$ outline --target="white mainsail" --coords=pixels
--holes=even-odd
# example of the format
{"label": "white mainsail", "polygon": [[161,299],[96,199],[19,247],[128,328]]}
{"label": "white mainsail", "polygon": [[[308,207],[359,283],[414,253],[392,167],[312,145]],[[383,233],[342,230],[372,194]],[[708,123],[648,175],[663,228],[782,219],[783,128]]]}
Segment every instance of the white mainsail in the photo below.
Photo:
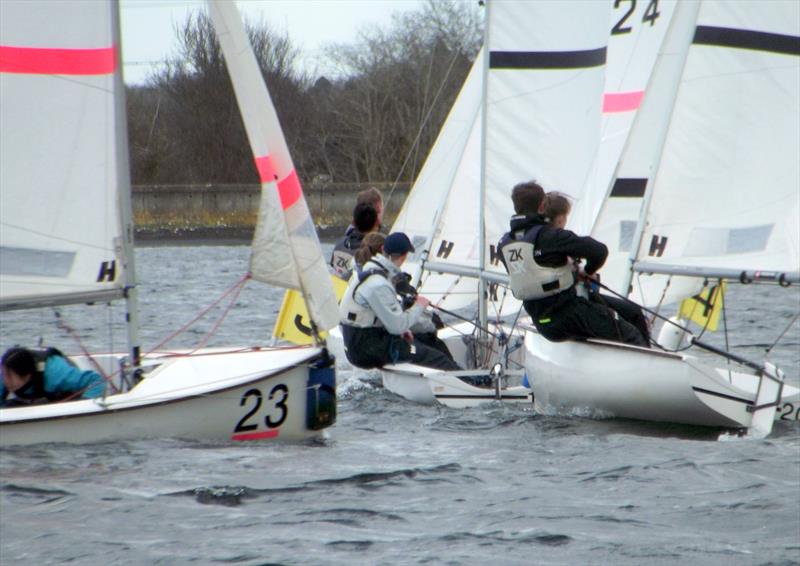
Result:
{"label": "white mainsail", "polygon": [[[796,272],[800,270],[800,94],[800,3],[791,0],[770,2],[768,11],[761,2],[701,2],[695,28],[682,35],[688,44],[672,110],[660,115],[668,119],[657,172],[647,191],[652,191],[643,217],[641,239],[635,258],[657,270],[664,268],[703,268],[711,275],[721,270]],[[668,303],[685,295],[685,287],[674,283],[665,289],[665,284],[641,284],[633,295],[647,304]],[[658,65],[654,81],[675,71],[667,62]],[[644,119],[636,128],[649,127]]]}
{"label": "white mainsail", "polygon": [[[0,309],[76,303],[120,297],[133,274],[126,273],[132,229],[129,219],[123,220],[118,212],[121,204],[129,211],[129,188],[124,116],[118,58],[114,27],[116,3],[90,1],[70,2],[3,0],[0,4],[0,154]],[[79,10],[81,18],[69,17]]]}
{"label": "white mainsail", "polygon": [[[674,9],[674,2],[661,2],[655,9],[645,6],[631,13],[621,7],[612,10],[606,5],[603,17],[612,16],[608,29],[583,16],[599,17],[602,3],[560,5],[522,2],[515,5],[492,3],[492,11],[512,9],[508,16],[491,16],[495,26],[501,24],[492,34],[504,34],[503,19],[519,17],[518,22],[548,21],[555,23],[548,10],[584,21],[608,42],[603,92],[591,91],[593,124],[590,131],[568,121],[560,132],[552,120],[537,119],[561,111],[560,116],[575,111],[568,98],[541,102],[554,105],[535,114],[514,100],[497,108],[495,112],[508,112],[506,120],[513,123],[519,118],[520,131],[513,132],[514,138],[498,139],[493,147],[505,164],[509,186],[490,184],[486,187],[496,205],[485,213],[488,228],[486,240],[488,263],[493,263],[496,238],[507,229],[507,222],[512,213],[509,195],[514,183],[535,177],[549,188],[568,193],[576,201],[569,227],[580,233],[589,233],[608,188],[618,159],[642,97],[656,56]],[[453,262],[452,269],[461,264],[477,267],[478,226],[475,211],[478,200],[481,153],[483,66],[481,51],[393,229],[406,231],[411,235],[433,234],[435,242],[424,246],[430,253],[427,259],[435,264],[452,261],[449,256],[458,247],[462,250],[471,246],[470,257]],[[478,283],[472,278],[431,273],[424,276],[423,293],[451,309],[474,304]],[[526,129],[524,120],[526,116],[543,130],[545,141],[528,149],[541,157],[539,162],[512,152],[517,139],[531,140],[533,131]],[[555,171],[568,169],[577,179],[576,153],[563,147],[570,146],[569,135],[585,140],[582,157],[584,182],[562,180]],[[519,309],[519,303],[509,296],[501,296],[488,307],[510,312]],[[505,46],[516,51],[526,46],[523,33],[508,38]],[[541,153],[540,147],[551,148],[554,137],[562,139],[561,152]],[[537,76],[553,78],[560,71],[541,68]],[[554,51],[547,43],[550,39],[542,37],[541,50]],[[636,206],[632,215],[634,225],[640,208]],[[586,94],[567,88],[576,98]],[[607,34],[613,26],[620,33]],[[491,168],[494,158],[486,158]]]}
{"label": "white mainsail", "polygon": [[[595,22],[608,20],[610,5],[596,2],[523,2],[492,2],[488,15],[490,61],[477,60],[429,157],[420,179],[429,179],[426,169],[453,171],[448,183],[437,182],[437,187],[448,192],[437,210],[435,230],[429,246],[428,262],[448,270],[475,274],[480,270],[505,275],[497,259],[495,246],[513,213],[509,190],[518,182],[533,178],[576,196],[580,194],[589,175],[600,137],[605,57],[609,31]],[[423,291],[451,309],[474,303],[477,283],[473,278],[433,276],[423,282]],[[506,313],[519,307],[509,294],[488,305]],[[423,185],[416,185],[408,200],[428,200],[428,194],[422,194]],[[486,159],[486,197],[481,196],[481,161]],[[457,166],[441,167],[440,162],[455,162],[453,148],[463,147]],[[401,214],[394,229],[406,229],[411,223]],[[547,22],[536,35],[530,33],[531,22]],[[450,140],[454,130],[461,133],[460,146]],[[554,162],[571,164],[555,169]],[[486,258],[481,266],[481,244]],[[572,29],[575,33],[563,34],[562,29]],[[403,210],[414,210],[413,204]]]}
{"label": "white mainsail", "polygon": [[254,279],[279,286],[302,290],[312,320],[319,330],[328,330],[338,324],[338,306],[314,225],[273,105],[263,80],[254,54],[234,3],[221,0],[208,0],[209,11],[226,60],[262,184],[262,193],[259,217],[253,243],[250,270]]}

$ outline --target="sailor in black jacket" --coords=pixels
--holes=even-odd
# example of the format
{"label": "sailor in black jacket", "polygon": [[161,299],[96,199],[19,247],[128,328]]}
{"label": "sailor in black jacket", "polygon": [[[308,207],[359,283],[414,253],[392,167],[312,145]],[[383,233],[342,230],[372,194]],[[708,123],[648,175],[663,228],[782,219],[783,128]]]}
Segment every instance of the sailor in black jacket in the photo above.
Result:
{"label": "sailor in black jacket", "polygon": [[531,317],[535,326],[544,337],[553,341],[588,338],[600,338],[647,346],[647,340],[637,328],[623,319],[617,319],[613,310],[599,303],[578,296],[575,289],[575,277],[570,259],[584,258],[587,262],[580,275],[591,279],[604,263],[608,254],[606,246],[590,237],[581,237],[570,231],[550,226],[540,212],[544,197],[544,190],[535,182],[517,184],[511,193],[516,215],[511,219],[509,232],[502,237],[498,245],[500,257],[509,273],[510,286],[515,297],[522,300],[525,309]]}

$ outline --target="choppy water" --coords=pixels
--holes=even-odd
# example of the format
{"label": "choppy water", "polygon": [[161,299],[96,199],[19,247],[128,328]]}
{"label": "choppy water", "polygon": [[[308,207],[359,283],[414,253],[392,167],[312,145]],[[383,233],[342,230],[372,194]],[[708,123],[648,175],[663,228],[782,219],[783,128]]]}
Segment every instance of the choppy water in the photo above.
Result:
{"label": "choppy water", "polygon": [[[719,432],[691,427],[539,416],[520,408],[493,407],[464,411],[412,405],[382,390],[376,373],[340,371],[339,376],[339,419],[324,441],[309,445],[217,444],[161,440],[78,446],[56,445],[0,450],[0,564],[15,564],[457,564],[722,564],[785,565],[800,563],[800,425],[780,422],[769,439],[716,441]],[[159,247],[138,249],[144,348],[152,347],[233,285],[246,267],[246,247]],[[731,289],[727,321],[737,332],[730,340],[741,352],[757,356],[776,338],[798,307],[800,291],[753,287]],[[283,292],[249,283],[210,346],[250,343],[268,335]],[[78,351],[69,334],[54,323],[52,311],[38,315],[7,313],[0,318],[0,347],[32,342],[38,334],[69,351]],[[106,331],[109,308],[99,307],[91,318],[69,307],[60,311],[88,347],[107,349],[124,345],[124,330]],[[796,324],[778,347],[774,357],[797,383],[800,372],[800,335]],[[172,346],[194,346],[214,325],[213,319],[177,339]]]}

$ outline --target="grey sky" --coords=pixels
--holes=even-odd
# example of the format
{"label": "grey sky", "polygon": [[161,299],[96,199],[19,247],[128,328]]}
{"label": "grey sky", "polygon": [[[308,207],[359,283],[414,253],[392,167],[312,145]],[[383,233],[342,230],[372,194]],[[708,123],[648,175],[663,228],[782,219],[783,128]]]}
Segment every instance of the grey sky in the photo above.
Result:
{"label": "grey sky", "polygon": [[[334,42],[348,42],[354,40],[359,29],[377,25],[385,26],[390,22],[392,13],[414,10],[421,6],[422,0],[236,0],[241,13],[252,22],[264,21],[281,31],[285,30],[296,47],[302,50],[302,63],[305,69],[311,71],[320,68],[318,57],[324,44]],[[124,70],[127,83],[140,83],[158,63],[175,51],[175,25],[184,22],[189,12],[206,9],[203,0],[121,0]]]}

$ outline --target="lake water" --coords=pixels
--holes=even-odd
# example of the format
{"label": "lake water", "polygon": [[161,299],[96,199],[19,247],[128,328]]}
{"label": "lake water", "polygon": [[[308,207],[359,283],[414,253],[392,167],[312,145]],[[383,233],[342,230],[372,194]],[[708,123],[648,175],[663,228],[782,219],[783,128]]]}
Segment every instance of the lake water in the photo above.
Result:
{"label": "lake water", "polygon": [[[528,409],[496,406],[464,411],[410,404],[382,390],[377,372],[339,371],[339,420],[324,440],[307,445],[211,444],[164,439],[78,446],[52,445],[0,450],[0,565],[15,564],[245,564],[387,564],[546,564],[787,565],[800,563],[800,423],[779,422],[768,440],[717,439],[720,432],[693,427],[537,415]],[[242,246],[137,248],[144,350],[153,347],[234,285],[245,271],[249,249]],[[88,349],[122,348],[126,340],[121,325],[108,332],[106,322],[120,311],[97,305],[88,315],[74,306],[58,310],[72,332],[57,324],[53,312],[1,314],[0,347],[34,343],[39,336],[71,353],[79,350],[73,331]],[[736,351],[759,358],[800,308],[800,289],[731,286],[727,317]],[[283,292],[250,282],[208,345],[250,344],[268,339]],[[794,384],[800,381],[800,331],[796,323],[772,353]],[[202,322],[170,343],[172,347],[195,345],[206,336],[228,304],[222,303]],[[722,335],[710,340],[724,345]]]}

